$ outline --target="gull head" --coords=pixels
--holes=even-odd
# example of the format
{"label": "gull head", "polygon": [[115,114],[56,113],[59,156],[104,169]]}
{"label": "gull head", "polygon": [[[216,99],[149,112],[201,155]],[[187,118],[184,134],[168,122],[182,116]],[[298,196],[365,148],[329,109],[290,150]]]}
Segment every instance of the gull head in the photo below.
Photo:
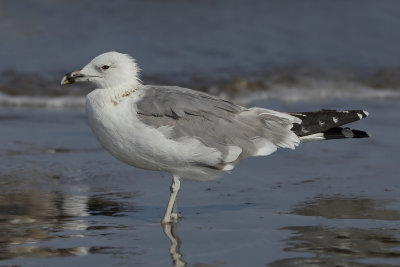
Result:
{"label": "gull head", "polygon": [[93,83],[100,89],[105,89],[124,90],[132,88],[133,89],[140,85],[139,70],[134,59],[130,55],[114,52],[104,53],[96,57],[80,70],[75,71],[68,73],[62,78],[61,85],[70,84],[77,82],[88,81]]}

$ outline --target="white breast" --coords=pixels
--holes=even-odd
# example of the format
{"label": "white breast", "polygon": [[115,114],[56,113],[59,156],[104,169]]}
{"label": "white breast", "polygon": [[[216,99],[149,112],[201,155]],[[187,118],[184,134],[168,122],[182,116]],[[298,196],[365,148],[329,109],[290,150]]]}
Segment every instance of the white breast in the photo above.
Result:
{"label": "white breast", "polygon": [[141,122],[137,116],[135,103],[140,99],[142,92],[139,91],[131,94],[130,96],[122,97],[117,105],[111,101],[110,93],[105,90],[98,89],[92,92],[87,96],[86,103],[86,109],[90,125],[94,133],[102,146],[118,159],[130,165],[144,169],[168,171],[173,173],[175,169],[189,166],[191,162],[200,162],[212,165],[217,163],[221,156],[220,152],[212,148],[206,147],[197,140],[193,138],[183,138],[179,140],[173,140],[169,139],[160,131]]}

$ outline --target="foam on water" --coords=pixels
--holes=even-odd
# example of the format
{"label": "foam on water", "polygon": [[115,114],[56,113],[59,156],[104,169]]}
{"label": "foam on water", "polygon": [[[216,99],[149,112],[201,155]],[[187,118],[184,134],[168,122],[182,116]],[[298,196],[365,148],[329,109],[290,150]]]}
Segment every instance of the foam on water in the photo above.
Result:
{"label": "foam on water", "polygon": [[[352,99],[356,100],[371,99],[400,99],[400,91],[393,89],[375,89],[358,83],[347,81],[336,81],[322,80],[307,79],[297,84],[288,85],[286,84],[271,84],[269,90],[262,93],[261,96],[268,98],[276,99],[288,102],[311,101],[335,99]],[[256,94],[255,97],[261,97]]]}
{"label": "foam on water", "polygon": [[[363,84],[350,81],[342,81],[322,80],[305,78],[296,83],[268,82],[250,82],[243,80],[240,82],[235,81],[229,84],[223,83],[215,83],[211,85],[200,88],[200,90],[216,95],[243,105],[248,105],[261,99],[271,99],[286,102],[295,102],[348,99],[359,100],[400,100],[400,90],[388,88],[376,89]],[[62,95],[52,96],[52,92],[45,91],[40,95],[26,96],[28,95],[11,95],[0,92],[0,106],[5,107],[28,107],[58,109],[69,108],[83,108],[85,104],[85,96],[86,90],[82,90],[81,95]],[[66,89],[65,94],[69,93]],[[194,85],[192,88],[197,89]]]}
{"label": "foam on water", "polygon": [[0,93],[0,106],[5,107],[23,107],[46,108],[56,109],[71,108],[80,108],[84,107],[85,97],[81,96],[65,96],[55,97],[41,96],[43,97],[37,96],[11,96],[4,94]]}

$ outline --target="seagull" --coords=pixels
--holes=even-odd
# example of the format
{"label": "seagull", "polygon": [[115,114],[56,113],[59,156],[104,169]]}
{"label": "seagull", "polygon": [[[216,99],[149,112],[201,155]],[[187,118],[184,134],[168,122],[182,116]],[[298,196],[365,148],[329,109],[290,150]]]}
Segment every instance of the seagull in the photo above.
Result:
{"label": "seagull", "polygon": [[368,112],[361,110],[350,110],[340,111],[323,109],[315,112],[281,112],[259,107],[247,108],[202,92],[176,86],[143,85],[139,77],[140,70],[133,58],[126,54],[112,51],[97,56],[80,70],[68,73],[62,78],[61,85],[87,81],[95,84],[99,88],[90,92],[86,97],[86,111],[91,129],[102,146],[118,160],[141,169],[169,172],[172,176],[172,183],[170,189],[170,196],[162,224],[177,222],[180,216],[177,207],[177,198],[181,180],[207,181],[214,180],[233,169],[242,159],[252,156],[266,156],[281,148],[293,149],[304,142],[331,139],[370,137],[366,132],[340,126],[368,117]]}

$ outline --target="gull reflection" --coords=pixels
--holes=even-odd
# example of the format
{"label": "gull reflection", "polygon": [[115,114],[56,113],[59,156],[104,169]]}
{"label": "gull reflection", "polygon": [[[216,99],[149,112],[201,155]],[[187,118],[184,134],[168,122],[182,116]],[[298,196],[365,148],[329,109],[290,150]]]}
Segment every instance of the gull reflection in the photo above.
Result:
{"label": "gull reflection", "polygon": [[[2,193],[0,197],[0,260],[30,257],[82,256],[92,253],[96,253],[116,248],[104,248],[101,250],[89,247],[76,247],[68,248],[62,247],[63,239],[68,238],[77,238],[84,237],[85,231],[94,227],[102,227],[95,225],[89,225],[89,221],[85,217],[94,215],[113,216],[121,216],[122,213],[129,210],[136,210],[127,203],[113,200],[125,197],[122,193],[110,194],[103,194],[91,196],[77,195],[66,195],[59,192],[52,192],[34,191],[32,190],[28,192],[18,192]],[[52,240],[57,241],[50,247],[42,244]]]}
{"label": "gull reflection", "polygon": [[0,259],[9,259],[17,257],[45,257],[56,256],[79,255],[85,255],[89,252],[87,247],[66,248],[53,248],[34,246],[34,244],[43,241],[47,241],[56,237],[54,233],[62,229],[79,230],[88,227],[83,220],[72,220],[73,217],[80,216],[86,216],[85,203],[88,197],[76,196],[62,196],[56,192],[54,193],[46,193],[38,191],[3,193],[0,197],[0,236]]}
{"label": "gull reflection", "polygon": [[181,241],[179,238],[178,234],[177,223],[175,222],[171,222],[173,223],[162,224],[162,228],[164,233],[168,239],[169,239],[171,244],[170,247],[170,253],[174,267],[177,267],[186,266],[186,263],[183,261],[181,252],[180,251]]}

